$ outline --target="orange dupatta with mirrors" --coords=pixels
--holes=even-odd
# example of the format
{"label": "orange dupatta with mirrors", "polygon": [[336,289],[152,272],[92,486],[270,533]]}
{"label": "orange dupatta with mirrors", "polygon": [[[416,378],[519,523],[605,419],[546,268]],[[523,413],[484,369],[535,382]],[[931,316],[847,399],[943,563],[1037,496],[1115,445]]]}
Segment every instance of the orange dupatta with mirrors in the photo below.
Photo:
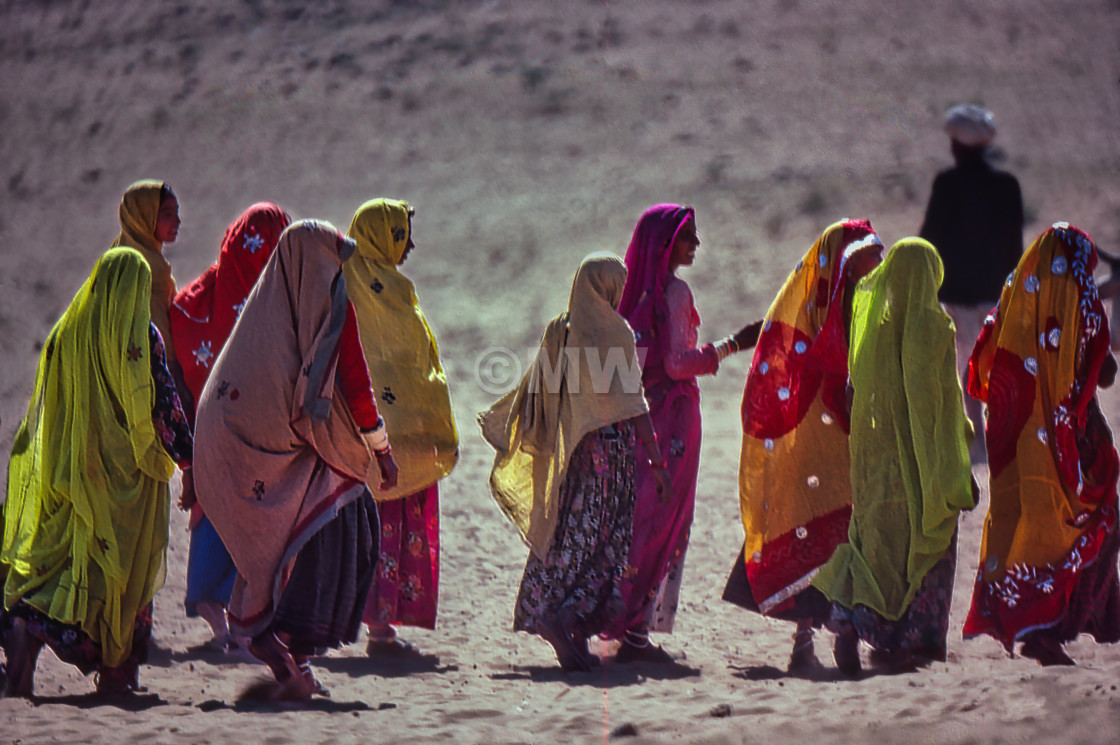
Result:
{"label": "orange dupatta with mirrors", "polygon": [[1095,397],[1099,374],[1110,353],[1108,322],[1092,276],[1098,255],[1089,235],[1065,223],[1057,223],[1041,235],[1024,254],[982,330],[969,362],[969,393],[989,405],[986,430],[990,475],[990,500],[971,608],[964,624],[965,637],[988,633],[1009,647],[1029,631],[1058,625],[1066,615],[1071,597],[1090,566],[1111,556],[1111,574],[1116,574],[1114,541],[1117,527],[1117,475],[1120,461]]}
{"label": "orange dupatta with mirrors", "polygon": [[747,380],[742,405],[743,435],[739,474],[740,507],[745,531],[744,551],[746,575],[759,612],[767,615],[786,609],[847,536],[851,505],[848,438],[849,422],[845,392],[848,370],[848,349],[844,303],[845,287],[855,263],[851,259],[857,252],[872,251],[876,260],[864,262],[864,274],[880,261],[882,247],[869,221],[848,219],[834,224],[825,230],[790,275],[768,311]]}

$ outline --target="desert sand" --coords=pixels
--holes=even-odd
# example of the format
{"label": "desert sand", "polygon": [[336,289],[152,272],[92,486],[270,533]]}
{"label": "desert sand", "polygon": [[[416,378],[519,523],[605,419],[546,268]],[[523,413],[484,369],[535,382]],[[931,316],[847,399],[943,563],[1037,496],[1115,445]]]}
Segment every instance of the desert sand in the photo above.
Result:
{"label": "desert sand", "polygon": [[[785,676],[791,626],[744,613],[718,599],[742,538],[736,491],[740,401],[750,356],[738,355],[701,383],[705,429],[696,515],[676,633],[658,640],[685,657],[673,668],[607,666],[594,674],[562,674],[544,641],[508,630],[526,549],[490,500],[485,483],[492,456],[473,420],[509,384],[549,318],[564,309],[572,273],[585,253],[602,248],[623,253],[640,210],[657,201],[685,202],[697,207],[703,244],[688,279],[703,317],[702,341],[714,340],[761,316],[792,266],[824,226],[845,215],[870,217],[887,244],[917,231],[935,171],[951,163],[940,115],[953,102],[976,100],[996,111],[1000,161],[1021,179],[1028,214],[1027,241],[1058,219],[1081,225],[1107,250],[1120,248],[1120,3],[1115,0],[1022,0],[1016,3],[765,0],[754,2],[475,0],[97,2],[60,0],[0,4],[0,450],[6,452],[28,404],[40,343],[117,231],[116,208],[125,186],[141,177],[166,179],[178,193],[184,226],[167,250],[180,285],[191,281],[214,259],[225,226],[255,200],[275,200],[297,217],[320,217],[345,228],[356,206],[375,195],[405,198],[416,206],[416,251],[406,265],[442,346],[461,432],[461,462],[442,487],[443,557],[439,622],[435,632],[401,631],[429,656],[408,663],[367,659],[361,642],[316,662],[334,697],[302,707],[237,702],[240,691],[267,673],[251,660],[202,651],[206,625],[183,614],[187,520],[173,514],[167,583],[156,599],[155,651],[141,678],[150,691],[125,701],[96,699],[92,681],[43,652],[33,701],[0,699],[0,742],[391,742],[876,743],[1115,742],[1120,703],[1120,647],[1074,642],[1075,669],[1047,669],[1008,654],[992,639],[961,640],[986,503],[963,517],[948,661],[917,673],[846,681],[834,672],[828,633],[818,637],[818,654],[829,670],[820,681]],[[1120,394],[1106,390],[1101,401],[1110,421],[1120,421]]]}

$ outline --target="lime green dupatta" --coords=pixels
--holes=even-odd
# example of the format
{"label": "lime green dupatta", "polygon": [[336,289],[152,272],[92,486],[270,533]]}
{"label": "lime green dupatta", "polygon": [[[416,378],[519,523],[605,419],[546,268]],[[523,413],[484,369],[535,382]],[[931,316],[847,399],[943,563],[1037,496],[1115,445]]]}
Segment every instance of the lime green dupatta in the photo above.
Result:
{"label": "lime green dupatta", "polygon": [[150,269],[139,253],[131,248],[114,248],[104,254],[46,340],[38,364],[34,390],[28,412],[16,433],[9,465],[0,560],[10,570],[4,586],[4,606],[9,609],[21,600],[61,623],[79,625],[102,649],[104,665],[115,668],[130,652],[135,618],[163,583],[168,536],[169,502],[168,482],[176,465],[163,449],[151,419],[155,392],[150,366],[149,323]]}
{"label": "lime green dupatta", "polygon": [[961,385],[955,368],[954,327],[936,300],[944,269],[932,245],[919,238],[897,242],[881,265],[860,282],[853,302],[849,371],[854,390],[850,442],[853,505],[848,544],[840,545],[812,583],[830,599],[850,608],[861,603],[888,620],[898,620],[906,610],[927,573],[943,557],[953,541],[959,510],[973,508],[968,450],[973,431],[963,409]]}

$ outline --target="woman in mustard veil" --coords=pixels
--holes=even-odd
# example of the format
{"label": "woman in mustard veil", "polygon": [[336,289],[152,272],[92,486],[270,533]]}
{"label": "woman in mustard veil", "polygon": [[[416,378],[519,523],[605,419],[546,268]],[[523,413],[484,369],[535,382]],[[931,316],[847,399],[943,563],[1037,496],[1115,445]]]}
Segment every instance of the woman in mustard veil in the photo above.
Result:
{"label": "woman in mustard veil", "polygon": [[831,604],[809,584],[818,569],[846,539],[851,509],[848,408],[844,392],[848,378],[848,329],[855,284],[881,261],[882,245],[868,220],[848,219],[828,226],[796,265],[769,309],[746,383],[742,407],[743,436],[739,470],[740,506],[745,532],[744,546],[728,578],[723,599],[762,615],[797,623],[789,669],[796,672],[820,667],[813,648],[813,634],[828,618]]}
{"label": "woman in mustard veil", "polygon": [[414,251],[413,230],[414,210],[403,200],[373,199],[358,209],[346,234],[357,242],[356,254],[343,265],[349,294],[356,312],[363,350],[388,430],[393,433],[394,456],[400,468],[400,481],[391,491],[373,491],[379,501],[381,528],[378,573],[366,604],[364,619],[369,631],[368,654],[416,653],[414,647],[396,638],[395,625],[434,629],[437,614],[440,552],[438,481],[450,473],[458,458],[458,436],[449,391],[436,340],[419,303],[413,283],[398,268]]}
{"label": "woman in mustard veil", "polygon": [[968,454],[973,430],[964,410],[959,379],[956,374],[953,324],[936,300],[943,269],[934,247],[922,239],[911,238],[896,242],[882,263],[858,284],[852,310],[849,373],[853,390],[849,444],[852,509],[847,542],[839,545],[811,583],[834,604],[828,627],[837,634],[835,651],[838,668],[851,676],[860,672],[859,640],[869,643],[895,669],[906,669],[922,658],[944,660],[956,556],[956,534],[959,511],[974,508],[977,495]]}
{"label": "woman in mustard veil", "polygon": [[555,317],[545,329],[538,355],[516,388],[479,416],[484,438],[497,451],[489,482],[492,494],[505,515],[516,525],[530,548],[516,603],[513,628],[539,635],[552,645],[564,670],[589,670],[596,661],[588,651],[587,638],[605,630],[624,608],[623,571],[630,549],[636,491],[637,443],[641,442],[663,503],[670,497],[670,476],[656,438],[644,395],[633,330],[617,311],[628,269],[618,257],[606,252],[586,256],[574,278],[567,312]]}
{"label": "woman in mustard veil", "polygon": [[972,603],[963,628],[966,637],[989,634],[1011,651],[1017,641],[1023,642],[1021,652],[1045,665],[1073,665],[1061,644],[1089,632],[1100,642],[1120,641],[1120,596],[1117,480],[1120,464],[1111,433],[1096,398],[1097,388],[1111,386],[1118,368],[1110,350],[1109,324],[1093,278],[1098,253],[1088,234],[1064,222],[1047,229],[1027,250],[984,325],[969,362],[969,393],[989,405],[985,435],[988,449],[990,498]]}
{"label": "woman in mustard veil", "polygon": [[[104,692],[137,691],[137,673],[146,656],[151,627],[151,600],[164,581],[169,515],[169,481],[177,465],[190,468],[192,437],[165,362],[163,341],[149,315],[150,269],[139,253],[131,248],[114,248],[104,254],[48,337],[41,352],[29,411],[15,435],[9,466],[0,561],[7,570],[3,602],[12,624],[6,648],[10,666],[6,695],[32,696],[35,661],[44,642],[62,659],[86,673],[97,671],[97,690]],[[184,489],[190,490],[189,471],[184,471]]]}

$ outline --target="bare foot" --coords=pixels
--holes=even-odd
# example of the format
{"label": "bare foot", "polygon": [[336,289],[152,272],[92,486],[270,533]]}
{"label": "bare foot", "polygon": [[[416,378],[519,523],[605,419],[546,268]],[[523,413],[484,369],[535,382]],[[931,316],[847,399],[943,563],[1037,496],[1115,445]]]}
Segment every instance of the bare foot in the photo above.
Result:
{"label": "bare foot", "polygon": [[33,698],[34,676],[38,656],[44,644],[29,632],[25,620],[21,618],[13,618],[11,628],[8,632],[5,651],[8,662],[7,679],[4,690],[4,697]]}
{"label": "bare foot", "polygon": [[323,686],[314,675],[308,657],[294,656],[296,662],[306,686],[310,691],[311,694],[318,695],[327,698],[331,696],[330,690]]}
{"label": "bare foot", "polygon": [[249,651],[257,658],[264,662],[269,668],[278,682],[282,684],[286,683],[293,677],[303,680],[302,673],[287,647],[280,641],[272,631],[266,631],[250,640]]}
{"label": "bare foot", "polygon": [[414,645],[399,639],[395,629],[391,624],[368,624],[368,640],[366,650],[367,656],[372,657],[386,656],[395,657],[412,657],[419,656],[420,652]]}
{"label": "bare foot", "polygon": [[566,671],[581,671],[586,672],[592,670],[592,664],[589,659],[590,654],[583,652],[575,646],[569,633],[558,621],[543,622],[536,628],[536,633],[548,642],[553,648],[562,669]]}
{"label": "bare foot", "polygon": [[673,664],[677,661],[672,654],[666,651],[659,645],[652,644],[647,638],[645,645],[637,645],[625,639],[620,646],[613,660],[618,663],[629,663],[633,662],[663,664]]}
{"label": "bare foot", "polygon": [[229,630],[226,617],[226,611],[223,605],[213,600],[204,600],[196,604],[197,613],[209,624],[215,642],[220,641],[223,647],[229,642]]}

